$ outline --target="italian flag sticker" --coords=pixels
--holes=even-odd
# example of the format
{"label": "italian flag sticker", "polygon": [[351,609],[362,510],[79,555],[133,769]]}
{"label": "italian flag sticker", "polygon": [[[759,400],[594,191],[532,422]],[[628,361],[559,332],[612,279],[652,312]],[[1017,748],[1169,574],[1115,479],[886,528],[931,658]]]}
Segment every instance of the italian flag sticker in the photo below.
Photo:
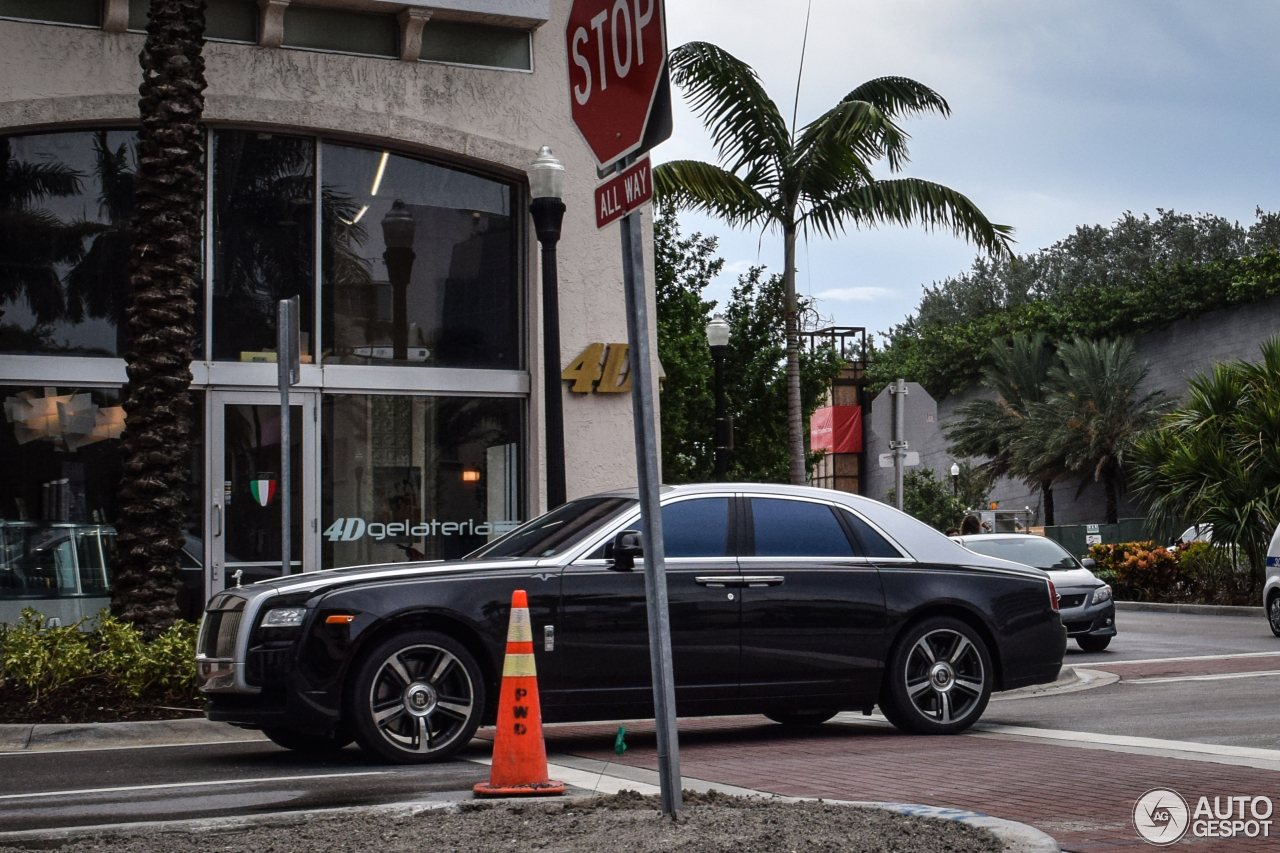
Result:
{"label": "italian flag sticker", "polygon": [[250,481],[250,491],[256,501],[263,507],[267,507],[275,495],[276,489],[276,481],[272,479],[258,479]]}

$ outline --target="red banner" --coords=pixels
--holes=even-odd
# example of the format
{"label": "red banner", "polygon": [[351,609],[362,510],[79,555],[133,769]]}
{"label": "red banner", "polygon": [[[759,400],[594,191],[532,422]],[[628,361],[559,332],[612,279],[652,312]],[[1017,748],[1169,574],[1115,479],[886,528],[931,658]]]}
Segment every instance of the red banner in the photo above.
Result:
{"label": "red banner", "polygon": [[825,450],[830,453],[860,453],[863,449],[863,441],[860,406],[834,406],[819,408],[813,414],[810,425],[811,450]]}

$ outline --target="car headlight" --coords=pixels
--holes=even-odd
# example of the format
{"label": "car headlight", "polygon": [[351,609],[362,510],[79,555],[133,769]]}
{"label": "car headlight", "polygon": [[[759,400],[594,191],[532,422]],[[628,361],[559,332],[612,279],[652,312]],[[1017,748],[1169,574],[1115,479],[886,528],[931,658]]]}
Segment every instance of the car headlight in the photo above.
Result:
{"label": "car headlight", "polygon": [[288,628],[301,626],[307,614],[307,609],[303,607],[281,608],[271,610],[265,614],[262,624],[262,628]]}
{"label": "car headlight", "polygon": [[1100,604],[1112,600],[1113,596],[1113,589],[1108,585],[1104,585],[1094,590],[1092,600],[1094,604]]}

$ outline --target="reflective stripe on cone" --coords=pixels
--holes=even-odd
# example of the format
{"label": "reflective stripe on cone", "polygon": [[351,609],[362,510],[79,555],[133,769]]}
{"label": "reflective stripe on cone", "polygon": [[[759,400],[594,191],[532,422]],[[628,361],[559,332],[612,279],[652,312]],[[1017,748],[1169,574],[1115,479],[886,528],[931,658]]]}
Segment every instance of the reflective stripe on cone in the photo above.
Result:
{"label": "reflective stripe on cone", "polygon": [[529,796],[563,794],[565,789],[563,782],[549,780],[542,728],[530,618],[526,590],[517,590],[513,593],[506,652],[500,692],[490,780],[476,785],[473,790],[477,796]]}

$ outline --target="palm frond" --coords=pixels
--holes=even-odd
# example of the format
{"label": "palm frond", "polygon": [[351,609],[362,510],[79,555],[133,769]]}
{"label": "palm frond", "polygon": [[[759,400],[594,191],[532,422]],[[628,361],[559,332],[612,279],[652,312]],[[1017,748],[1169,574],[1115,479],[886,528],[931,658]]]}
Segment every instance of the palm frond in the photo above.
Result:
{"label": "palm frond", "polygon": [[729,171],[736,172],[745,166],[757,171],[762,168],[781,173],[782,165],[789,157],[791,142],[784,118],[752,68],[716,45],[704,42],[690,42],[671,51],[669,61],[672,81],[684,91],[692,109],[701,117]]}
{"label": "palm frond", "polygon": [[841,102],[800,131],[792,156],[801,173],[798,188],[799,193],[814,200],[826,199],[850,187],[872,183],[874,179],[868,164],[884,156],[886,146],[904,135],[888,117],[876,107],[865,102]]}
{"label": "palm frond", "polygon": [[769,201],[743,179],[720,167],[700,161],[680,160],[661,164],[653,169],[653,178],[655,199],[657,203],[680,209],[704,212],[722,219],[732,226],[768,224],[775,213]]}
{"label": "palm frond", "polygon": [[[928,113],[936,113],[945,117],[950,116],[950,107],[944,98],[934,90],[910,78],[890,76],[867,81],[853,90],[844,98],[843,102],[864,102],[873,106],[890,119],[902,118]],[[886,139],[885,153],[892,171],[898,172],[909,159],[905,143],[910,137],[903,132],[897,139]]]}
{"label": "palm frond", "polygon": [[877,182],[853,188],[814,205],[805,214],[805,225],[827,236],[843,233],[848,223],[860,228],[889,223],[904,225],[917,224],[929,230],[948,230],[968,240],[992,255],[1007,255],[1011,250],[1013,227],[991,223],[978,207],[964,195],[940,184],[913,178],[904,178]]}

